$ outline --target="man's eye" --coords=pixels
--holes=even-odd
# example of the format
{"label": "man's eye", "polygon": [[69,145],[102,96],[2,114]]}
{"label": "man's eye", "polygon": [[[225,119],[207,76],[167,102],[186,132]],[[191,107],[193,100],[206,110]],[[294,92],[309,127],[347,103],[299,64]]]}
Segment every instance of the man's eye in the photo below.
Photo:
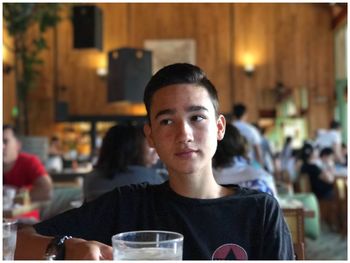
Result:
{"label": "man's eye", "polygon": [[160,121],[160,124],[163,125],[169,125],[173,122],[169,119],[164,119]]}
{"label": "man's eye", "polygon": [[206,118],[204,116],[196,115],[191,117],[191,121],[198,122],[202,121],[202,120]]}

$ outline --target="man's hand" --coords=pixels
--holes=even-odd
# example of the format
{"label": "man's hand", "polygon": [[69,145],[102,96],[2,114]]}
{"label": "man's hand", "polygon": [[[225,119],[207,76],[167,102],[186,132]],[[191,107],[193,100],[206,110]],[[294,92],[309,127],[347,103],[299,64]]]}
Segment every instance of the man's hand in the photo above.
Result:
{"label": "man's hand", "polygon": [[112,247],[96,241],[88,241],[81,239],[73,238],[65,241],[65,259],[68,260],[113,260],[113,251]]}
{"label": "man's hand", "polygon": [[[15,260],[42,260],[44,257],[46,248],[51,241],[54,236],[44,236],[37,233],[32,226],[28,226],[18,230],[17,237],[17,241],[15,255]],[[72,260],[113,260],[113,252],[112,247],[101,243],[96,241],[87,241],[83,239],[76,238],[72,238],[65,241],[65,259]]]}

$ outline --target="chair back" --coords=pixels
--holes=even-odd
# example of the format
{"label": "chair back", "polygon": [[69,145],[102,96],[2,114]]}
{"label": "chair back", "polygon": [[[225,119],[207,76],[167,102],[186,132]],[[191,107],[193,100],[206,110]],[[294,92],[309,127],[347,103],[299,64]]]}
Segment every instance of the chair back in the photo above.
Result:
{"label": "chair back", "polygon": [[309,178],[308,174],[302,173],[298,177],[296,185],[297,183],[296,191],[302,193],[307,193],[312,192],[311,187],[310,179]]}
{"label": "chair back", "polygon": [[283,212],[285,220],[290,230],[293,242],[294,252],[297,260],[304,260],[305,258],[305,253],[304,244],[305,240],[304,231],[304,213],[303,208],[296,208],[290,209],[286,208],[288,209],[283,209]]}

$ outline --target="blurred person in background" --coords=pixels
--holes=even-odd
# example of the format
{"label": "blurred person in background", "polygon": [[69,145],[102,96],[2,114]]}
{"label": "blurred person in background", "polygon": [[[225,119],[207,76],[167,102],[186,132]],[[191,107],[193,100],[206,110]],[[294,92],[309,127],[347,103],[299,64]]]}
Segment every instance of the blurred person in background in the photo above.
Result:
{"label": "blurred person in background", "polygon": [[107,192],[117,187],[127,185],[143,183],[156,184],[160,184],[164,182],[162,178],[152,166],[156,164],[159,158],[154,148],[149,147],[146,139],[143,134],[143,126],[124,125],[120,124],[112,127],[108,130],[103,140],[97,163],[94,170],[89,174],[84,177],[84,181],[83,188],[85,201],[90,201]]}
{"label": "blurred person in background", "polygon": [[49,172],[53,171],[54,172],[61,172],[63,169],[63,159],[61,145],[59,138],[56,136],[52,136],[50,139],[48,154],[48,158],[45,164],[46,168]]}
{"label": "blurred person in background", "polygon": [[34,155],[22,152],[21,151],[21,144],[18,138],[14,127],[10,125],[3,125],[3,184],[14,186],[22,190],[28,190],[32,201],[48,201],[52,196],[52,182],[39,158]]}
{"label": "blurred person in background", "polygon": [[[310,180],[311,189],[319,199],[330,199],[334,196],[333,184],[334,180],[334,176],[333,172],[328,169],[324,169],[321,165],[322,163],[319,157],[318,150],[310,144],[304,144],[301,151],[301,155],[302,163],[300,173],[307,174]],[[323,150],[323,159],[326,160],[329,158],[329,152]]]}
{"label": "blurred person in background", "polygon": [[266,136],[266,128],[262,127],[257,124],[254,124],[254,125],[259,131],[261,135],[261,147],[264,164],[264,169],[271,174],[273,174],[275,170],[274,163],[274,154],[272,150],[271,144]]}
{"label": "blurred person in background", "polygon": [[344,165],[346,166],[348,165],[348,161],[347,158],[348,160],[348,155],[347,144],[343,143],[341,145],[341,151],[344,158]]}
{"label": "blurred person in background", "polygon": [[341,133],[341,126],[339,122],[334,120],[330,122],[330,129],[327,131],[322,132],[318,134],[318,136],[315,141],[315,145],[321,150],[325,148],[332,148],[334,152],[335,160],[336,162],[340,164],[345,165],[345,159],[342,153],[341,146],[342,142]]}
{"label": "blurred person in background", "polygon": [[232,123],[246,139],[249,145],[249,158],[257,163],[262,167],[264,167],[264,163],[261,145],[262,140],[259,131],[251,124],[247,122],[248,117],[246,105],[238,103],[233,106],[233,114],[234,120]]}
{"label": "blurred person in background", "polygon": [[250,163],[248,156],[248,144],[245,138],[240,133],[237,128],[230,124],[227,124],[224,137],[218,144],[217,150],[213,158],[214,175],[216,182],[222,185],[238,184],[239,186],[257,190],[268,193],[276,197],[277,193],[273,176],[268,173],[263,169],[259,167],[253,167]]}

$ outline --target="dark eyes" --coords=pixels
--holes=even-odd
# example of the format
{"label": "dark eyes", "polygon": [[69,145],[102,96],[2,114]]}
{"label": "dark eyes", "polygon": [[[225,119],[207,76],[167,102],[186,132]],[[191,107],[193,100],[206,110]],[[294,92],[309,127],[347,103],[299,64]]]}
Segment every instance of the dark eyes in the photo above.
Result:
{"label": "dark eyes", "polygon": [[173,122],[169,119],[164,119],[160,121],[160,124],[163,125],[168,125],[172,123]]}
{"label": "dark eyes", "polygon": [[[191,116],[190,119],[191,122],[200,122],[205,119],[207,118],[205,116],[197,115],[193,115],[195,116]],[[163,126],[170,125],[174,122],[172,119],[163,119],[161,120],[160,121],[160,125],[165,125]]]}
{"label": "dark eyes", "polygon": [[199,122],[205,119],[205,117],[204,116],[196,115],[191,117],[191,121],[198,122]]}

